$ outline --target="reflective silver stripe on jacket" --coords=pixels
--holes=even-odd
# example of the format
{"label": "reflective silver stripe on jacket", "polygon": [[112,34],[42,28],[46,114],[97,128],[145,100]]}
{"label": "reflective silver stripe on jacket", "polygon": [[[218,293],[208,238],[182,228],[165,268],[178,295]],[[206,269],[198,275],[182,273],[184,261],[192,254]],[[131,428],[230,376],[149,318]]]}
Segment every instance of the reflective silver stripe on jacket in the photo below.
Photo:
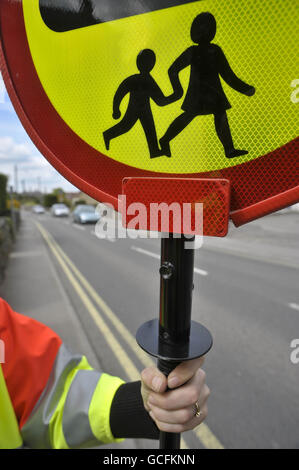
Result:
{"label": "reflective silver stripe on jacket", "polygon": [[92,447],[100,444],[91,430],[89,418],[89,409],[91,400],[96,387],[101,376],[100,372],[88,370],[80,370],[77,373],[72,383],[68,393],[64,408],[63,417],[63,433],[66,441],[69,447]]}
{"label": "reflective silver stripe on jacket", "polygon": [[82,356],[73,354],[62,344],[59,350],[49,378],[46,386],[42,394],[34,408],[29,418],[23,427],[21,433],[24,443],[24,445],[33,448],[51,448],[51,444],[49,434],[49,423],[62,395],[67,377],[72,370],[81,362]]}

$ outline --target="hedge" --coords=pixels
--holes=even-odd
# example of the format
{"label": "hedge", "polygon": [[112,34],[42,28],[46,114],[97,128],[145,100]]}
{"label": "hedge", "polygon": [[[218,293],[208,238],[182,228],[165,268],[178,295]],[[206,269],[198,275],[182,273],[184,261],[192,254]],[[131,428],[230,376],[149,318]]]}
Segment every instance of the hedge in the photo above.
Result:
{"label": "hedge", "polygon": [[3,280],[5,275],[5,271],[9,258],[9,254],[12,248],[13,242],[13,235],[12,224],[11,220],[7,217],[0,217],[0,284]]}
{"label": "hedge", "polygon": [[0,174],[0,214],[4,213],[6,211],[7,191],[6,192],[7,184],[7,176],[3,174]]}

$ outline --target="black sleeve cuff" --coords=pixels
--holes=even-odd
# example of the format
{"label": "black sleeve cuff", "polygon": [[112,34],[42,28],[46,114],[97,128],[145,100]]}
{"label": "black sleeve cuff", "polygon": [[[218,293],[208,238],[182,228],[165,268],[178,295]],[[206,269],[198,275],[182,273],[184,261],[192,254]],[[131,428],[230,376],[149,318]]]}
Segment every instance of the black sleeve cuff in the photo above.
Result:
{"label": "black sleeve cuff", "polygon": [[141,394],[141,381],[122,384],[117,390],[111,405],[110,418],[110,425],[112,433],[115,438],[134,438],[157,439],[159,438],[159,430],[154,422],[149,415],[144,406]]}

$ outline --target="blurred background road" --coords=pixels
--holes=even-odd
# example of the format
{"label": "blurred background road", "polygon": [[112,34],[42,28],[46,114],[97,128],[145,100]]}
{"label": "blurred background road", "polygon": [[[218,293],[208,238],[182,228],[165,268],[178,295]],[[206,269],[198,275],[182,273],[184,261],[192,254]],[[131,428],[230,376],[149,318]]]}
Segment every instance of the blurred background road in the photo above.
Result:
{"label": "blurred background road", "polygon": [[[291,341],[299,337],[299,213],[286,211],[265,218],[238,229],[231,227],[229,235],[226,239],[205,238],[203,247],[196,251],[192,318],[204,324],[213,334],[214,346],[207,356],[204,367],[207,373],[207,382],[212,392],[209,401],[209,415],[207,421],[194,432],[184,433],[183,446],[191,448],[299,448],[299,365],[291,362]],[[94,225],[75,225],[70,217],[56,218],[47,212],[40,214],[23,211],[21,227],[11,254],[5,280],[0,287],[0,294],[17,311],[38,319],[56,330],[72,350],[86,354],[92,365],[127,380],[138,380],[139,373],[149,362],[149,357],[134,344],[136,331],[143,322],[158,317],[159,297],[159,240],[149,239],[99,240],[95,235]],[[158,445],[153,441],[137,441],[129,440],[119,445],[128,448],[154,448]]]}

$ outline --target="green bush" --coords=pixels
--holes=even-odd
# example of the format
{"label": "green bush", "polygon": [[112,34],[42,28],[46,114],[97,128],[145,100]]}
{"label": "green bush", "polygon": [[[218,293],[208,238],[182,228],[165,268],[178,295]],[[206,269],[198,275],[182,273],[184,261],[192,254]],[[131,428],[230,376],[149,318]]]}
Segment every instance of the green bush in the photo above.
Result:
{"label": "green bush", "polygon": [[6,209],[7,193],[7,189],[6,191],[7,185],[7,176],[3,174],[0,174],[0,214],[5,213]]}
{"label": "green bush", "polygon": [[86,201],[82,199],[78,199],[80,200],[75,201],[75,206],[80,205],[85,205],[86,203]]}
{"label": "green bush", "polygon": [[62,201],[62,203],[64,203],[67,207],[71,208],[72,204],[70,200],[68,200],[65,196]]}
{"label": "green bush", "polygon": [[55,194],[48,194],[44,196],[44,199],[43,203],[46,208],[50,208],[53,204],[58,203],[58,196]]}
{"label": "green bush", "polygon": [[8,261],[10,252],[12,248],[13,242],[13,236],[12,223],[10,218],[4,217],[0,217],[0,284],[3,280],[5,275],[5,271]]}

